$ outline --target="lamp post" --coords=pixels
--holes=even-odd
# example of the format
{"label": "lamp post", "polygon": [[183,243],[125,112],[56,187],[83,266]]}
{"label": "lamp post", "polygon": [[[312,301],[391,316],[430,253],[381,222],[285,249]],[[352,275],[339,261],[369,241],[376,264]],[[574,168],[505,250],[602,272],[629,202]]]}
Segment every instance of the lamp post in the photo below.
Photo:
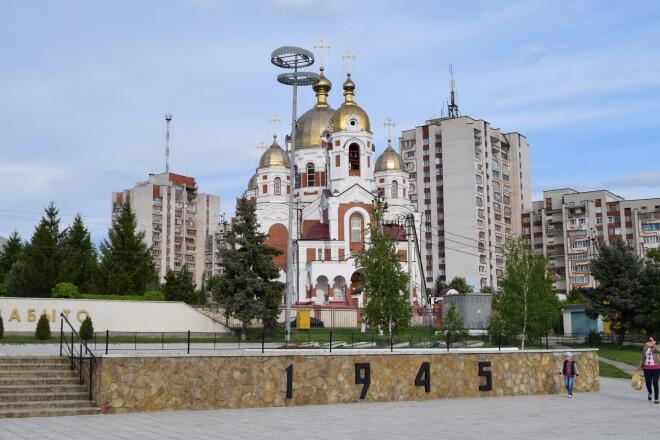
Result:
{"label": "lamp post", "polygon": [[321,79],[318,74],[310,72],[298,72],[299,68],[308,67],[314,63],[314,58],[311,52],[301,48],[289,46],[284,46],[273,51],[271,55],[271,61],[275,66],[287,69],[293,69],[293,72],[289,72],[278,75],[277,79],[280,83],[293,86],[293,102],[291,132],[292,133],[290,167],[289,194],[288,229],[286,264],[285,319],[285,341],[287,345],[290,340],[291,318],[291,304],[294,291],[295,274],[293,267],[293,216],[295,169],[295,159],[297,94],[297,86],[306,86],[315,84]]}

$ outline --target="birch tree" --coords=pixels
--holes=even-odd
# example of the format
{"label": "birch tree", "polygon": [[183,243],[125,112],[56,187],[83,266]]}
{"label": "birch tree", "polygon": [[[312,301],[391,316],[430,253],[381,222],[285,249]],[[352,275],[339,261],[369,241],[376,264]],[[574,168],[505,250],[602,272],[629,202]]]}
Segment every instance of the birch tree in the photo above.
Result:
{"label": "birch tree", "polygon": [[561,305],[552,288],[553,282],[548,273],[548,258],[536,253],[521,237],[513,237],[510,242],[505,253],[506,262],[504,275],[499,281],[499,290],[494,294],[492,307],[495,312],[494,316],[490,319],[489,329],[511,335],[517,335],[522,338],[521,349],[525,348],[525,341],[529,336],[541,334],[551,329],[556,323],[561,311]]}

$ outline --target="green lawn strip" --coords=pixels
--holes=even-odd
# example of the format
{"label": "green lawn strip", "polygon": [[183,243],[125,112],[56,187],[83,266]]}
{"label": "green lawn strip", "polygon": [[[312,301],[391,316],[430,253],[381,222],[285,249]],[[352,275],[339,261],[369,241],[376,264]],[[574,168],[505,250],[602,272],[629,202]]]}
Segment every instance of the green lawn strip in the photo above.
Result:
{"label": "green lawn strip", "polygon": [[627,379],[630,380],[632,376],[614,366],[606,363],[602,361],[599,361],[599,368],[601,377],[606,377]]}
{"label": "green lawn strip", "polygon": [[40,340],[33,336],[6,335],[0,340],[0,344],[51,344],[60,342],[60,338],[59,334],[56,336],[52,336],[48,339],[44,340]]}
{"label": "green lawn strip", "polygon": [[[599,348],[599,356],[608,359],[625,363],[632,366],[636,366],[640,363],[642,348],[639,346],[633,346],[627,345],[622,348],[618,348],[616,344],[608,343],[600,343],[596,344],[593,344],[593,348]],[[588,344],[570,344],[564,343],[564,345],[574,348],[592,348],[592,345]]]}

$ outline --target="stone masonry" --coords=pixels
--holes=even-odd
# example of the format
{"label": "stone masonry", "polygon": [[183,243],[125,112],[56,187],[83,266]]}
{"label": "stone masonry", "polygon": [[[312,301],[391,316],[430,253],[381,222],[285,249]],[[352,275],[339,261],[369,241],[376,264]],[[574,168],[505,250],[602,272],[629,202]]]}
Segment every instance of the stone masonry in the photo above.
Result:
{"label": "stone masonry", "polygon": [[[281,406],[359,402],[367,380],[367,368],[370,382],[363,401],[388,401],[545,394],[563,393],[563,376],[557,374],[563,361],[562,351],[518,351],[444,352],[439,350],[422,352],[369,353],[364,351],[355,353],[292,352],[238,356],[123,357],[100,357],[94,380],[96,401],[103,413],[111,413]],[[575,382],[575,392],[599,391],[598,355],[596,350],[574,350],[574,356],[581,373]],[[480,392],[488,383],[490,373],[492,389]],[[290,380],[291,397],[287,398],[287,381]]]}

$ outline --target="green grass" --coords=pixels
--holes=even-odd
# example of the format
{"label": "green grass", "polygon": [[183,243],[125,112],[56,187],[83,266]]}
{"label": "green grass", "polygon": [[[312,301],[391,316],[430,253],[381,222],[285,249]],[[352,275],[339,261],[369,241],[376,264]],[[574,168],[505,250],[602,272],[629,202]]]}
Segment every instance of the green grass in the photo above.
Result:
{"label": "green grass", "polygon": [[625,372],[614,366],[601,361],[599,361],[599,368],[601,377],[606,377],[627,379],[631,379],[631,375]]}
{"label": "green grass", "polygon": [[[615,343],[599,343],[593,344],[593,348],[599,348],[599,356],[608,359],[625,363],[632,366],[637,366],[641,359],[642,348],[639,346],[633,346],[627,345],[619,349]],[[583,343],[577,344],[564,343],[564,344],[573,348],[591,348],[592,345]]]}
{"label": "green grass", "polygon": [[0,338],[0,344],[51,344],[60,342],[59,334],[53,335],[47,340],[42,340],[38,339],[34,336],[5,335],[1,340]]}

